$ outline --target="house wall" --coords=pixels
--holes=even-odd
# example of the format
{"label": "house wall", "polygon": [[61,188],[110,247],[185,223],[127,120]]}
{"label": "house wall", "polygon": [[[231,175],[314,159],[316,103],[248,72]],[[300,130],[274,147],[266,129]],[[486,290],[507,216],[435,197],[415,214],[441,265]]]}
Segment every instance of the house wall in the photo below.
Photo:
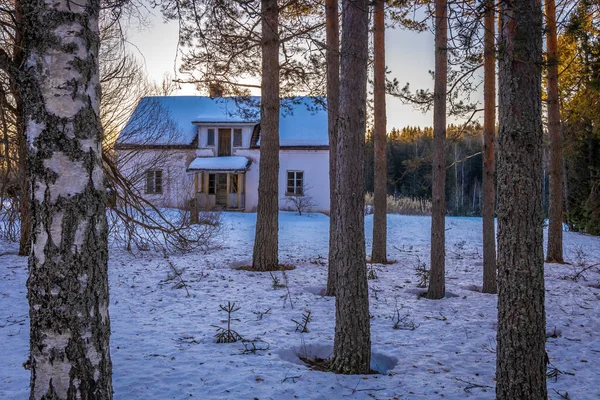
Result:
{"label": "house wall", "polygon": [[[312,197],[314,204],[313,211],[329,211],[329,152],[326,150],[284,150],[280,150],[279,193],[279,206],[282,210],[290,208],[290,204],[287,203],[286,198],[287,170],[304,171],[304,186],[306,195]],[[258,149],[240,149],[235,152],[235,155],[245,156],[253,160],[249,170],[246,174],[246,211],[255,211],[258,203],[258,180],[260,160],[260,154]]]}
{"label": "house wall", "polygon": [[[192,198],[194,189],[193,182],[193,173],[186,173],[186,168],[196,156],[196,151],[192,149],[188,150],[175,150],[171,149],[159,150],[117,150],[117,165],[121,172],[132,181],[133,185],[143,197],[157,207],[186,208],[188,200]],[[146,194],[146,170],[162,170],[162,194]]]}
{"label": "house wall", "polygon": [[[164,207],[185,208],[188,200],[192,198],[194,189],[193,173],[186,173],[186,169],[194,158],[200,156],[212,156],[211,152],[206,149],[174,150],[136,150],[133,154],[126,150],[118,150],[118,166],[125,176],[132,178],[134,185],[144,198],[152,202],[155,206]],[[284,150],[280,150],[279,195],[279,205],[281,209],[290,209],[291,205],[286,202],[287,170],[304,171],[304,182],[305,194],[313,199],[315,205],[312,211],[329,211],[329,152],[325,150]],[[258,202],[258,189],[260,158],[259,149],[234,149],[233,155],[246,157],[253,161],[245,176],[245,211],[255,212]],[[145,194],[145,171],[149,169],[161,169],[163,173],[163,194]],[[208,201],[214,206],[214,197]]]}

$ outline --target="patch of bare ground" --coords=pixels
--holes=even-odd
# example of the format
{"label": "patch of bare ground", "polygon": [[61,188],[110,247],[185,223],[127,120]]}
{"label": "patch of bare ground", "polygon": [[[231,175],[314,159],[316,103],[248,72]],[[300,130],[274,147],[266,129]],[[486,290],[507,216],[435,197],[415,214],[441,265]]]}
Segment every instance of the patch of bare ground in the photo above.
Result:
{"label": "patch of bare ground", "polygon": [[238,270],[242,270],[250,272],[270,272],[285,271],[294,270],[296,267],[292,265],[284,264],[279,264],[277,269],[272,269],[263,271],[255,270],[251,265],[249,266],[237,266],[232,269]]}

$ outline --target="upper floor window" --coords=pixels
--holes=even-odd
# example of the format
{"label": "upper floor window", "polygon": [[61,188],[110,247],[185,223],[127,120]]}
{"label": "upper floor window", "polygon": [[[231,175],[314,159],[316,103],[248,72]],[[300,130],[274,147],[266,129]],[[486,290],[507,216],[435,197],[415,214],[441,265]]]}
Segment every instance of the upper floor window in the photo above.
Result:
{"label": "upper floor window", "polygon": [[207,140],[206,145],[207,147],[211,146],[215,146],[215,130],[213,129],[208,129],[207,132]]}
{"label": "upper floor window", "polygon": [[234,128],[233,145],[235,147],[242,147],[242,129],[238,128],[236,128],[235,130]]}
{"label": "upper floor window", "polygon": [[162,194],[163,192],[162,178],[163,174],[162,175],[162,170],[146,170],[146,187],[145,194]]}
{"label": "upper floor window", "polygon": [[303,184],[304,179],[303,178],[303,171],[287,171],[287,182],[286,195],[295,195],[302,196],[304,191],[303,189],[304,185]]}

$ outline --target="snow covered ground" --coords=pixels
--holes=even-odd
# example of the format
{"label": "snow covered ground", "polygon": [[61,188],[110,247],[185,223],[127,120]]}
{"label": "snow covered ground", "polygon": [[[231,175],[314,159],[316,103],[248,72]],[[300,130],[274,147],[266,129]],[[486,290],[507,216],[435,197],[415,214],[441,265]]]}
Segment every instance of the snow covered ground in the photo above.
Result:
{"label": "snow covered ground", "polygon": [[[334,299],[321,296],[327,277],[328,217],[320,214],[302,215],[284,212],[280,216],[280,261],[297,267],[287,273],[288,288],[274,288],[270,273],[252,273],[232,268],[250,264],[256,214],[223,213],[223,229],[214,250],[169,257],[172,263],[183,272],[191,296],[167,279],[171,269],[164,257],[153,253],[135,257],[113,246],[109,257],[112,331],[111,346],[115,399],[343,399],[465,399],[494,399],[496,296],[479,293],[482,276],[481,219],[447,217],[447,297],[437,302],[420,298],[415,266],[421,261],[428,264],[430,217],[388,216],[389,257],[397,263],[373,266],[377,279],[369,279],[373,366],[386,374],[359,376],[345,376],[309,370],[297,357],[305,354],[326,357],[331,353],[334,329]],[[600,268],[592,268],[576,281],[566,278],[583,269],[577,264],[590,265],[600,262],[600,238],[565,231],[565,254],[571,265],[546,264],[547,324],[550,336],[546,346],[552,365],[562,373],[548,382],[550,398],[558,399],[567,392],[570,399],[600,399]],[[16,244],[0,242],[0,399],[27,399],[30,373],[22,368],[28,352],[28,308],[25,289],[27,258],[16,256]],[[215,344],[216,326],[224,326],[225,313],[218,308],[229,301],[239,306],[232,328],[255,343]],[[300,321],[308,309],[312,316],[307,333],[296,332],[293,320]],[[367,246],[369,255],[373,216],[366,217]],[[392,329],[399,315],[401,329]],[[275,274],[280,283],[286,280],[280,272]]]}

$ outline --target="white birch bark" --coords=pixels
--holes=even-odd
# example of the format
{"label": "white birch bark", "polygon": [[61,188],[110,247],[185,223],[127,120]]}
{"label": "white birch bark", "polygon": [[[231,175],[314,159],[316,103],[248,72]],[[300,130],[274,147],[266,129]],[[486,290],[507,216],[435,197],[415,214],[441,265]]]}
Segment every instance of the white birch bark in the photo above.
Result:
{"label": "white birch bark", "polygon": [[23,11],[24,49],[25,62],[22,68],[24,119],[28,145],[29,176],[32,183],[32,248],[29,260],[28,298],[30,303],[30,352],[31,386],[30,399],[112,399],[111,364],[109,350],[110,325],[108,311],[107,246],[106,202],[101,161],[102,130],[99,119],[98,36],[99,1],[90,0],[74,3],[68,0],[44,1],[26,0],[21,3]]}

